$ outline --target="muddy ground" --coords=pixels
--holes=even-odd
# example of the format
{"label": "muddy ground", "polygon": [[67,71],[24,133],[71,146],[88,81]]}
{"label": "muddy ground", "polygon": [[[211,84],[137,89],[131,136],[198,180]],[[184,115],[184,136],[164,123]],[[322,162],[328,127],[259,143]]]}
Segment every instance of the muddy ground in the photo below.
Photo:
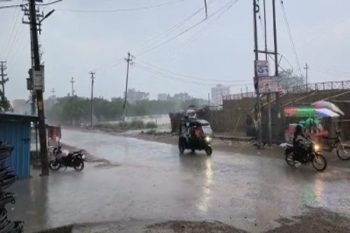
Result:
{"label": "muddy ground", "polygon": [[[97,224],[85,224],[65,227],[48,231],[40,232],[43,233],[120,233],[244,233],[248,232],[217,221],[212,222],[206,221],[197,222],[193,221],[172,221],[148,224],[144,222],[136,220],[135,221],[125,222],[113,222]],[[297,216],[290,218],[283,218],[276,220],[280,225],[279,227],[264,233],[335,233],[346,233],[350,232],[350,218],[338,214],[321,208],[309,208],[308,212],[301,216]]]}

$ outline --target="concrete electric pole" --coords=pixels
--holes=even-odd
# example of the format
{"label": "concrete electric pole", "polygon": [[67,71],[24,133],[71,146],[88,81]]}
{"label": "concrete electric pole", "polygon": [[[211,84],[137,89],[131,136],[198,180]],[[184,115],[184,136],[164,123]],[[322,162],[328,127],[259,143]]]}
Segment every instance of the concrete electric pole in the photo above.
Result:
{"label": "concrete electric pole", "polygon": [[94,91],[93,93],[94,89],[94,85],[95,75],[94,77],[95,73],[94,72],[90,72],[91,78],[91,104],[90,108],[91,106],[90,113],[90,127],[93,128],[93,105]]}
{"label": "concrete electric pole", "polygon": [[260,96],[259,83],[259,79],[257,69],[257,63],[259,59],[258,42],[257,20],[257,14],[259,11],[259,7],[257,3],[257,0],[253,0],[253,10],[254,30],[254,51],[255,55],[254,70],[254,83],[256,91],[257,97],[256,120],[257,118],[257,134],[258,148],[260,149],[262,145],[262,136],[261,117],[261,107]]}
{"label": "concrete electric pole", "polygon": [[32,44],[32,55],[34,63],[34,67],[32,67],[32,78],[34,85],[34,89],[36,94],[38,119],[38,125],[40,144],[41,171],[42,176],[49,176],[48,157],[47,143],[46,132],[46,128],[44,110],[44,102],[43,97],[44,85],[43,66],[41,66],[40,57],[38,35],[38,26],[37,17],[36,0],[29,0],[28,8],[29,6],[29,21],[31,34]]}
{"label": "concrete electric pole", "polygon": [[127,58],[125,58],[125,60],[127,63],[126,81],[125,95],[124,97],[123,114],[123,120],[125,121],[127,114],[127,99],[128,87],[129,73],[130,65],[132,65],[133,60],[134,56],[131,55],[129,51],[128,54]]}

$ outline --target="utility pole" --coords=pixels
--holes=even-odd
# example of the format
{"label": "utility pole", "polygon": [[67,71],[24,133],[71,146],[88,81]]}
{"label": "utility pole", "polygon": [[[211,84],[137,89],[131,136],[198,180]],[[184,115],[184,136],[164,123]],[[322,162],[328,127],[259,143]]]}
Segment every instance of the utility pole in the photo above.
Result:
{"label": "utility pole", "polygon": [[267,54],[268,50],[267,35],[267,22],[266,7],[266,0],[263,0],[264,16],[264,31],[265,47],[265,58],[267,62],[268,60],[268,52]]}
{"label": "utility pole", "polygon": [[[274,43],[275,69],[275,77],[277,78],[279,75],[279,71],[278,46],[277,33],[276,6],[276,0],[272,0],[273,14],[273,29],[274,39]],[[278,116],[280,116],[280,96],[278,92],[275,93],[276,101],[276,108]],[[281,119],[277,122],[276,127],[277,132],[282,130],[282,126]],[[269,127],[271,130],[272,133],[271,124]],[[271,134],[269,139],[271,142],[271,136],[272,138]],[[270,116],[271,114],[271,110],[269,110],[270,112]]]}
{"label": "utility pole", "polygon": [[309,68],[310,68],[308,64],[306,63],[305,67],[304,67],[306,74],[305,72],[306,84],[306,91],[308,91],[308,72]]}
{"label": "utility pole", "polygon": [[52,97],[55,97],[55,91],[54,87],[51,91],[52,95]]}
{"label": "utility pole", "polygon": [[5,83],[9,81],[8,77],[7,79],[7,74],[5,73],[7,69],[6,64],[8,62],[4,61],[0,61],[0,74],[1,78],[0,82],[2,87],[2,92],[5,97]]}
{"label": "utility pole", "polygon": [[131,52],[128,52],[128,55],[126,59],[125,57],[125,59],[127,63],[126,81],[126,86],[125,90],[124,103],[123,108],[124,112],[123,118],[124,122],[126,120],[127,112],[127,99],[128,87],[129,73],[130,65],[132,64],[133,60],[134,57],[129,53]]}
{"label": "utility pole", "polygon": [[71,90],[72,98],[75,94],[74,86],[75,80],[74,82],[74,77],[72,77],[70,83],[71,81]]}
{"label": "utility pole", "polygon": [[[272,128],[271,109],[271,93],[268,93],[267,96],[267,100],[268,106],[267,110],[268,118],[268,145],[271,146],[272,144]],[[267,33],[267,23],[266,4],[266,0],[263,0],[264,20],[264,37],[265,47],[264,51],[265,55],[265,60],[268,61],[268,52]]]}
{"label": "utility pole", "polygon": [[254,49],[255,54],[254,71],[254,82],[256,90],[257,98],[257,130],[258,148],[259,150],[261,148],[262,140],[261,115],[261,109],[260,96],[259,83],[259,79],[257,69],[257,61],[259,60],[258,41],[257,22],[257,15],[256,15],[259,11],[259,7],[256,1],[258,0],[253,0],[253,10],[254,30]]}
{"label": "utility pole", "polygon": [[277,31],[276,16],[276,0],[272,0],[273,2],[273,28],[274,40],[274,44],[275,66],[275,76],[278,77],[279,75],[278,53],[277,35]]}
{"label": "utility pole", "polygon": [[93,104],[94,92],[93,94],[94,88],[94,83],[95,75],[94,77],[95,73],[94,72],[90,72],[91,76],[91,107],[90,111],[91,109],[90,114],[90,125],[92,129],[93,127]]}
{"label": "utility pole", "polygon": [[[37,102],[38,122],[39,133],[40,145],[41,171],[41,176],[48,176],[49,174],[47,146],[46,132],[46,128],[44,110],[43,92],[43,88],[35,88]],[[34,62],[33,73],[41,75],[42,82],[44,82],[43,72],[40,61],[39,45],[38,38],[38,28],[36,4],[35,0],[29,0],[29,13],[30,27],[32,42],[32,53]]]}

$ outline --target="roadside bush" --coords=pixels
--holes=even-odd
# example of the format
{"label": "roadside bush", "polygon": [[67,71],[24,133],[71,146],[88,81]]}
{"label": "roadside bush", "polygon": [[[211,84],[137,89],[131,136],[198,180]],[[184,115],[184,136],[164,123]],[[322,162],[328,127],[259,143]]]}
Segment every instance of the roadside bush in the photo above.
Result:
{"label": "roadside bush", "polygon": [[145,128],[145,125],[143,121],[131,121],[133,122],[129,123],[129,129],[141,129]]}
{"label": "roadside bush", "polygon": [[149,122],[146,124],[146,128],[151,129],[157,128],[157,124],[154,122]]}

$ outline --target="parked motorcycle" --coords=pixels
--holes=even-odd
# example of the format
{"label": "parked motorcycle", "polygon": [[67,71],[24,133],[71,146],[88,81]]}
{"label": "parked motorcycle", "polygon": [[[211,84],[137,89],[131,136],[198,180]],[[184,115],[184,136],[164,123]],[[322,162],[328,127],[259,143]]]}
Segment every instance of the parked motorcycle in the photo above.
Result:
{"label": "parked motorcycle", "polygon": [[82,171],[84,168],[84,163],[85,157],[82,150],[71,152],[66,156],[62,156],[62,146],[59,142],[58,146],[53,149],[53,154],[55,158],[54,160],[50,161],[49,165],[50,169],[54,171],[58,171],[62,166],[66,167],[72,167],[77,171]]}
{"label": "parked motorcycle", "polygon": [[292,167],[296,167],[296,164],[300,163],[302,164],[306,164],[311,163],[315,170],[319,171],[320,172],[324,171],[327,167],[327,161],[324,156],[320,153],[321,147],[317,144],[311,141],[310,142],[306,151],[301,155],[296,154],[301,152],[300,151],[296,151],[295,147],[293,145],[286,143],[282,144],[282,147],[285,147],[285,159],[288,165]]}

